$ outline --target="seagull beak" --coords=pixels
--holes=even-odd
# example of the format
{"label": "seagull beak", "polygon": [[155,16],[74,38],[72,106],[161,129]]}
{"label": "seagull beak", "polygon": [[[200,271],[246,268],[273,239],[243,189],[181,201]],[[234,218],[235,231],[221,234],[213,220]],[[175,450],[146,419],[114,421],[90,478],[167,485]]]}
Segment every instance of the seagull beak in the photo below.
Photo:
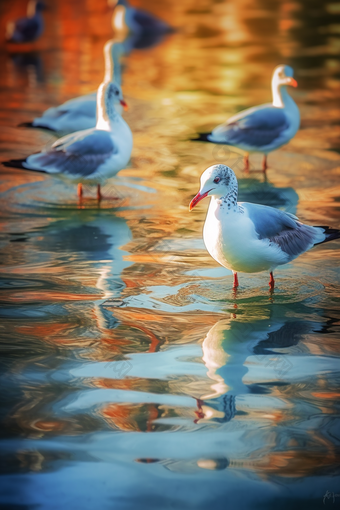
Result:
{"label": "seagull beak", "polygon": [[126,102],[124,100],[120,100],[120,104],[123,106],[124,110],[128,110],[128,106]]}
{"label": "seagull beak", "polygon": [[208,191],[202,194],[201,195],[199,191],[198,193],[191,201],[189,205],[189,211],[191,211],[194,206],[200,201],[206,197],[211,190]]}
{"label": "seagull beak", "polygon": [[287,85],[293,86],[295,89],[298,85],[298,84],[296,80],[294,78],[290,77],[288,78],[287,79]]}

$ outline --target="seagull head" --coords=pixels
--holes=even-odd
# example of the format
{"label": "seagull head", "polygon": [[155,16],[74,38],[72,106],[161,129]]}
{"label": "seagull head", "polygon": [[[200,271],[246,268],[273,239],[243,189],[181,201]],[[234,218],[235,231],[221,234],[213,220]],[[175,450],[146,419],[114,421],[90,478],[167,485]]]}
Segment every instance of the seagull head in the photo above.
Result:
{"label": "seagull head", "polygon": [[41,12],[47,8],[45,3],[40,0],[31,0],[28,2],[27,9],[27,17],[32,18],[30,17],[34,17],[37,13]]}
{"label": "seagull head", "polygon": [[274,70],[272,78],[272,83],[275,88],[277,88],[283,86],[291,86],[296,87],[298,86],[297,82],[293,77],[294,72],[292,68],[290,66],[284,65],[278,65]]}
{"label": "seagull head", "polygon": [[209,167],[202,173],[200,181],[201,183],[200,190],[197,194],[191,201],[189,205],[190,212],[194,206],[203,199],[208,196],[222,197],[227,195],[236,188],[237,191],[237,179],[232,169],[225,165],[221,164],[217,164]]}
{"label": "seagull head", "polygon": [[127,103],[124,101],[122,91],[119,85],[118,85],[114,82],[110,82],[106,88],[106,92],[107,100],[109,104],[116,103],[114,104],[119,103],[126,109],[128,108]]}
{"label": "seagull head", "polygon": [[128,4],[127,0],[107,0],[108,5],[110,8],[114,8],[119,5],[122,5],[126,7],[128,6]]}
{"label": "seagull head", "polygon": [[36,3],[35,10],[36,8],[36,12],[46,10],[47,8],[46,4],[43,2],[39,0]]}

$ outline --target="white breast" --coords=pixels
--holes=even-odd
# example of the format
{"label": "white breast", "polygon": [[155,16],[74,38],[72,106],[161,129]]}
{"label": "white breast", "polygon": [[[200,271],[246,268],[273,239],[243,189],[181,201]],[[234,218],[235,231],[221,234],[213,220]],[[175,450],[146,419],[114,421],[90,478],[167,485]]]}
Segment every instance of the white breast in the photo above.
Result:
{"label": "white breast", "polygon": [[258,272],[266,270],[272,270],[278,265],[286,262],[287,256],[277,246],[270,244],[268,240],[259,240],[254,225],[250,218],[244,213],[239,212],[239,210],[230,212],[225,205],[221,205],[219,201],[212,197],[204,227],[203,236],[204,242],[208,251],[213,258],[223,266],[231,270],[239,272]]}
{"label": "white breast", "polygon": [[117,151],[104,163],[98,167],[96,173],[91,176],[91,180],[98,182],[102,182],[109,178],[114,176],[128,165],[130,159],[133,146],[133,139],[131,131],[127,123],[121,118],[119,120],[119,127],[116,126],[115,131],[110,133]]}

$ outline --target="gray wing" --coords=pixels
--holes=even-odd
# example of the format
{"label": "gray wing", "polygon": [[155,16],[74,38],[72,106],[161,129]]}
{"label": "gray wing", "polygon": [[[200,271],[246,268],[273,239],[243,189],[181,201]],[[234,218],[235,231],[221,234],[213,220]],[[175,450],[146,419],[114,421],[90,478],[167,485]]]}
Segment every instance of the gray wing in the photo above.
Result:
{"label": "gray wing", "polygon": [[71,176],[88,177],[95,173],[100,165],[106,162],[112,155],[117,153],[117,150],[110,135],[107,131],[91,129],[65,136],[58,140],[53,144],[52,148],[44,152],[30,156],[27,160],[28,165],[32,168],[38,166],[45,171],[49,173],[60,173],[67,174]]}
{"label": "gray wing", "polygon": [[114,151],[114,144],[109,132],[103,130],[89,129],[65,136],[56,141],[52,146],[52,151],[61,151],[68,155],[80,157],[87,155],[101,156],[99,155],[111,153]]}
{"label": "gray wing", "polygon": [[40,118],[43,120],[47,118],[51,118],[56,119],[60,117],[71,113],[73,115],[82,116],[82,115],[91,117],[96,118],[96,94],[92,98],[90,94],[87,96],[81,97],[70,100],[57,107],[53,107],[46,110]]}
{"label": "gray wing", "polygon": [[271,144],[280,137],[283,132],[289,127],[287,117],[282,109],[271,106],[265,106],[248,109],[237,116],[232,117],[228,122],[214,129],[210,138],[212,142],[215,134],[219,138],[225,138],[225,143],[232,145],[248,145],[254,147],[263,147]]}
{"label": "gray wing", "polygon": [[249,217],[254,224],[259,239],[269,239],[270,242],[277,245],[286,253],[293,258],[311,248],[314,244],[323,240],[325,236],[320,228],[305,225],[299,221],[294,215],[266,206],[256,204],[242,203],[241,206],[247,213]]}

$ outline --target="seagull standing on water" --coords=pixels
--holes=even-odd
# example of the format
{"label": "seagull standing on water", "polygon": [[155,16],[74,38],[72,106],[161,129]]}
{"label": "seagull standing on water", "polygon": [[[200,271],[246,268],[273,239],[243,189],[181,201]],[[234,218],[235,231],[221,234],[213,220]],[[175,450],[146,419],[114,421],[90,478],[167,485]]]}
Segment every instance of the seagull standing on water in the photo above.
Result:
{"label": "seagull standing on water", "polygon": [[[92,128],[96,126],[97,98],[97,90],[95,92],[69,100],[59,106],[50,108],[45,111],[41,117],[37,117],[31,122],[26,122],[19,125],[19,127],[30,127],[42,129],[46,129],[60,135],[66,135],[80,130]],[[119,58],[121,50],[120,47],[122,45],[113,39],[108,41],[104,47],[105,71],[104,81],[113,81],[120,85],[120,67]],[[121,103],[115,104],[116,111],[120,114],[122,113],[122,108],[127,108],[126,104],[122,99]]]}
{"label": "seagull standing on water", "polygon": [[249,273],[265,271],[270,271],[270,287],[274,288],[273,270],[278,266],[291,261],[314,246],[340,237],[340,230],[327,227],[305,225],[299,221],[297,217],[289,213],[267,206],[243,202],[237,203],[238,187],[237,180],[233,170],[223,164],[210,166],[201,176],[201,187],[199,193],[190,201],[189,210],[206,197],[210,195],[211,199],[203,231],[203,237],[206,248],[212,257],[221,265],[233,271],[234,279],[233,287],[238,288],[238,281],[237,272],[244,272]]}
{"label": "seagull standing on water", "polygon": [[34,0],[30,0],[27,9],[27,17],[19,19],[15,21],[10,21],[7,25],[6,36],[7,42],[20,43],[32,42],[39,38],[43,31],[44,27],[43,18],[41,12],[46,8],[43,2]]}
{"label": "seagull standing on water", "polygon": [[273,102],[247,109],[228,119],[225,123],[218,126],[210,133],[201,134],[199,140],[233,146],[245,152],[244,160],[246,169],[249,169],[249,153],[259,152],[264,154],[262,169],[265,171],[267,167],[267,154],[288,143],[295,135],[299,129],[300,121],[299,109],[287,91],[287,86],[297,87],[297,83],[293,76],[293,69],[286,65],[280,65],[274,69],[271,83]]}
{"label": "seagull standing on water", "polygon": [[108,0],[109,6],[114,7],[114,11],[112,19],[112,26],[115,31],[126,31],[143,36],[147,36],[148,33],[153,32],[163,33],[172,32],[173,30],[167,23],[146,11],[132,7],[127,0]]}
{"label": "seagull standing on water", "polygon": [[78,197],[82,197],[82,184],[97,184],[97,197],[99,201],[102,197],[100,185],[107,179],[113,176],[126,166],[130,159],[133,143],[131,130],[127,124],[117,112],[114,107],[114,103],[122,103],[123,99],[120,87],[111,81],[104,81],[99,87],[97,97],[97,123],[95,128],[79,131],[59,139],[50,148],[29,156],[25,159],[12,160],[2,163],[6,166],[14,167],[51,174],[71,182],[78,182]]}

